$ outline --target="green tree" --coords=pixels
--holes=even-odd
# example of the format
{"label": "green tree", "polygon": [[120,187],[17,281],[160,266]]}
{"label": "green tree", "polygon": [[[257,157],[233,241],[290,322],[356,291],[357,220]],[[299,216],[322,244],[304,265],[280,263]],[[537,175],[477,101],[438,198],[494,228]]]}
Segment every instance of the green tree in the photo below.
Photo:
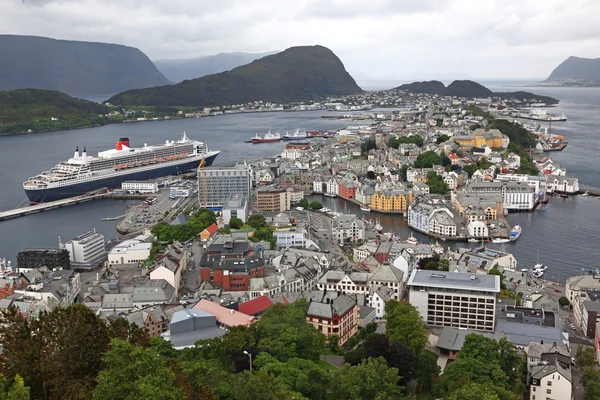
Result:
{"label": "green tree", "polygon": [[230,228],[235,229],[240,229],[244,225],[243,221],[240,218],[234,217],[230,219],[229,224]]}
{"label": "green tree", "polygon": [[415,162],[415,168],[430,168],[434,165],[442,165],[442,157],[433,151],[428,151],[422,153],[418,155],[417,159]]}
{"label": "green tree", "polygon": [[479,384],[475,383],[470,383],[465,385],[464,385],[457,390],[450,394],[447,398],[449,400],[501,400],[500,398],[494,389],[494,387],[490,385]]}
{"label": "green tree", "polygon": [[467,172],[470,179],[473,175],[479,168],[477,164],[470,164],[463,167],[463,171]]}
{"label": "green tree", "polygon": [[251,215],[248,219],[247,224],[248,225],[256,229],[265,228],[267,227],[265,215],[256,213]]}
{"label": "green tree", "polygon": [[98,382],[92,396],[96,400],[127,400],[148,399],[183,400],[185,397],[183,392],[174,385],[175,375],[166,363],[167,359],[162,357],[152,348],[145,349],[114,338],[111,342],[111,348],[106,357],[107,368],[99,373]]}
{"label": "green tree", "polygon": [[435,194],[439,194],[444,195],[449,192],[447,184],[441,176],[437,175],[437,173],[433,171],[430,171],[427,176],[427,184],[430,189],[430,193]]}
{"label": "green tree", "polygon": [[338,371],[334,375],[332,381],[332,390],[334,399],[347,400],[373,400],[396,399],[404,399],[402,387],[398,386],[400,379],[397,369],[388,367],[386,362],[383,357],[369,359],[357,365],[353,366],[346,364]]}
{"label": "green tree", "polygon": [[4,375],[0,374],[0,399],[11,400],[30,400],[30,387],[25,386],[23,378],[17,375],[11,380],[5,378]]}
{"label": "green tree", "polygon": [[576,363],[579,368],[584,369],[587,367],[592,367],[597,364],[595,359],[594,348],[590,347],[579,344],[577,347],[576,358],[575,356]]}
{"label": "green tree", "polygon": [[308,398],[316,400],[325,399],[330,379],[329,373],[320,368],[317,364],[312,361],[297,358],[293,358],[285,362],[280,362],[274,357],[266,353],[261,353],[257,356],[254,365],[261,371],[274,376],[280,381],[286,385],[289,390],[299,393]]}
{"label": "green tree", "polygon": [[448,135],[443,134],[436,139],[436,143],[439,144],[443,143],[449,140],[450,139]]}
{"label": "green tree", "polygon": [[433,379],[440,375],[440,368],[437,363],[438,356],[434,353],[430,351],[426,350],[419,353],[417,360],[415,372],[415,376],[420,386],[423,391],[428,391],[432,388]]}
{"label": "green tree", "polygon": [[418,355],[425,347],[428,341],[428,336],[427,331],[423,324],[421,317],[418,311],[414,306],[407,302],[400,302],[396,300],[388,300],[385,304],[386,334],[389,338]]}
{"label": "green tree", "polygon": [[222,381],[212,391],[219,400],[290,400],[294,399],[298,400],[302,400],[305,398],[299,394],[291,392],[282,382],[273,376],[263,372],[259,371],[251,375],[247,370],[242,373],[230,375],[227,379]]}
{"label": "green tree", "polygon": [[309,208],[313,210],[317,211],[323,208],[323,206],[320,202],[316,201],[314,201],[310,203]]}
{"label": "green tree", "polygon": [[300,202],[299,201],[299,206],[305,209],[308,209],[310,204],[308,200],[306,198],[302,198]]}
{"label": "green tree", "polygon": [[586,367],[583,374],[582,381],[584,388],[584,400],[596,400],[600,399],[600,372],[593,367]]}
{"label": "green tree", "polygon": [[449,271],[449,259],[445,258],[442,258],[438,263],[438,269],[442,271]]}
{"label": "green tree", "polygon": [[272,238],[273,240],[273,233],[270,228],[265,227],[264,228],[260,228],[255,231],[253,236],[260,240],[267,241],[271,241]]}
{"label": "green tree", "polygon": [[361,145],[361,153],[362,155],[366,155],[370,150],[375,149],[377,148],[376,143],[377,142],[373,139],[368,139],[370,140],[364,141]]}
{"label": "green tree", "polygon": [[506,290],[506,285],[504,281],[504,276],[497,267],[493,267],[495,268],[491,268],[488,272],[488,275],[496,275],[500,277],[500,282],[501,288],[502,290]]}
{"label": "green tree", "polygon": [[569,305],[570,303],[571,302],[567,298],[563,296],[558,299],[559,304],[561,307],[565,307]]}
{"label": "green tree", "polygon": [[146,330],[139,328],[135,323],[129,323],[125,318],[121,317],[110,322],[108,326],[109,330],[109,337],[112,339],[120,339],[128,342],[132,344],[144,347],[148,347],[150,343],[150,338]]}
{"label": "green tree", "polygon": [[438,264],[434,261],[429,261],[424,267],[423,269],[428,270],[438,270]]}
{"label": "green tree", "polygon": [[403,165],[400,170],[400,174],[403,180],[406,180],[407,178],[407,171],[409,167],[408,165]]}

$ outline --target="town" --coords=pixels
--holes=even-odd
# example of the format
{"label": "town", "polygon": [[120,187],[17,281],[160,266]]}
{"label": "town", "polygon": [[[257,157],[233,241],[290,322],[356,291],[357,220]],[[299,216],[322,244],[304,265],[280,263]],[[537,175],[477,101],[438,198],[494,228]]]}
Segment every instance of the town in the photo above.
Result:
{"label": "town", "polygon": [[[400,373],[392,373],[372,359],[374,375],[391,377],[386,398],[401,398],[406,394],[452,398],[457,388],[457,378],[470,377],[472,389],[500,393],[502,399],[524,398],[583,399],[583,389],[592,379],[582,374],[599,361],[600,271],[590,271],[558,283],[545,279],[545,265],[521,266],[511,253],[486,247],[486,243],[506,243],[528,234],[506,220],[508,213],[542,211],[553,197],[582,194],[577,178],[568,177],[566,169],[544,154],[567,143],[525,117],[532,115],[523,108],[544,106],[520,100],[472,99],[387,91],[332,98],[313,107],[344,111],[334,117],[361,122],[338,131],[333,137],[318,134],[287,142],[279,155],[200,168],[195,174],[154,181],[129,181],[108,194],[143,199],[118,217],[120,238],[110,241],[92,229],[53,248],[20,250],[15,267],[1,261],[0,304],[9,328],[20,319],[11,310],[27,320],[45,320],[58,310],[80,304],[109,327],[122,320],[175,351],[195,350],[209,361],[217,354],[238,372],[260,368],[285,377],[282,365],[303,358],[325,365],[311,389],[297,382],[275,387],[285,399],[289,390],[307,398],[366,398],[369,389],[356,380],[372,351]],[[431,237],[430,243],[419,242],[415,237],[401,238],[384,231],[377,218],[387,214],[406,222],[413,231]],[[299,338],[273,327],[281,322],[300,332],[307,326],[324,341],[310,357]],[[338,198],[362,209],[361,215],[338,212],[323,206],[319,199]],[[513,358],[496,361],[477,353],[477,346],[490,347],[504,345]],[[102,371],[95,393],[111,393]],[[279,340],[298,347],[293,353],[282,355]],[[15,341],[4,346],[4,357],[15,357]],[[240,398],[240,392],[230,392],[217,398]],[[205,390],[212,385],[194,382]],[[385,338],[385,351],[377,338]],[[406,351],[404,359],[393,351]],[[481,387],[487,381],[493,389]]]}

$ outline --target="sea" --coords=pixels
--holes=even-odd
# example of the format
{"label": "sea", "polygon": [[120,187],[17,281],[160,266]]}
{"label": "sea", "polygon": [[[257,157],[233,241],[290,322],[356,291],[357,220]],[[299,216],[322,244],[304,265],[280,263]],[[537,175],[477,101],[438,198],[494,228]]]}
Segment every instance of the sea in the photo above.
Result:
{"label": "sea", "polygon": [[[0,137],[0,211],[26,205],[27,201],[21,185],[24,180],[70,157],[78,145],[80,152],[85,145],[89,155],[112,147],[120,137],[128,137],[132,146],[162,143],[166,140],[177,140],[184,130],[190,138],[206,142],[210,149],[221,150],[215,164],[251,159],[278,154],[285,147],[285,143],[247,144],[243,140],[270,131],[283,133],[299,129],[314,130],[339,129],[349,125],[347,121],[320,118],[328,111],[282,112],[226,115],[210,117],[118,124],[101,127]],[[547,211],[509,214],[509,222],[523,226],[523,233],[518,241],[502,245],[488,244],[489,247],[513,253],[518,261],[518,268],[529,268],[539,262],[548,265],[547,279],[563,281],[569,276],[600,267],[600,241],[597,236],[600,223],[600,199],[590,196],[586,197],[576,196],[565,199],[552,197]],[[566,114],[569,121],[552,124],[552,132],[564,135],[569,144],[564,151],[547,154],[566,168],[569,175],[579,178],[580,185],[600,190],[600,140],[597,136],[600,125],[600,88],[576,88],[522,87],[525,82],[497,81],[483,84],[495,91],[525,90],[558,98],[561,103],[552,111]],[[117,237],[116,221],[106,222],[101,219],[120,215],[132,201],[118,200],[98,200],[90,202],[0,222],[0,256],[11,260],[14,266],[18,251],[25,248],[56,247],[60,238],[63,243],[82,233],[94,229],[104,235],[107,240]],[[407,238],[411,232],[402,216],[378,214],[373,212],[368,218],[379,221],[386,232],[393,232],[402,238]],[[362,215],[359,208],[340,199],[332,199],[318,196],[325,206],[337,211]],[[441,242],[445,246],[473,246],[469,243]],[[419,241],[430,242],[430,238],[414,232]]]}

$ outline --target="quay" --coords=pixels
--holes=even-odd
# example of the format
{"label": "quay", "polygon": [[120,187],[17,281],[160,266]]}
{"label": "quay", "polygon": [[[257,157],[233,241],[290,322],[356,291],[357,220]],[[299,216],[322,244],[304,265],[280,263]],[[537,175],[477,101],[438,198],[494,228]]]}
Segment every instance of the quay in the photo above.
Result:
{"label": "quay", "polygon": [[106,194],[94,194],[87,196],[82,196],[59,200],[50,202],[27,206],[11,210],[3,211],[0,212],[0,221],[11,219],[59,208],[90,201],[104,197]]}

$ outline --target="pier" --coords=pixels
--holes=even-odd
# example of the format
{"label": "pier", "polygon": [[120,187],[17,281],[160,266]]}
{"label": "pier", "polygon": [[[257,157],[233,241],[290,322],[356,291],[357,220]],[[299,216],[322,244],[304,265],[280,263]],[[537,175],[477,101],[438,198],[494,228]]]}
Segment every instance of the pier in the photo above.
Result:
{"label": "pier", "polygon": [[11,210],[3,211],[0,212],[0,221],[11,219],[59,208],[81,203],[105,197],[105,194],[94,194],[87,196],[82,196],[59,200],[50,202],[27,206]]}

